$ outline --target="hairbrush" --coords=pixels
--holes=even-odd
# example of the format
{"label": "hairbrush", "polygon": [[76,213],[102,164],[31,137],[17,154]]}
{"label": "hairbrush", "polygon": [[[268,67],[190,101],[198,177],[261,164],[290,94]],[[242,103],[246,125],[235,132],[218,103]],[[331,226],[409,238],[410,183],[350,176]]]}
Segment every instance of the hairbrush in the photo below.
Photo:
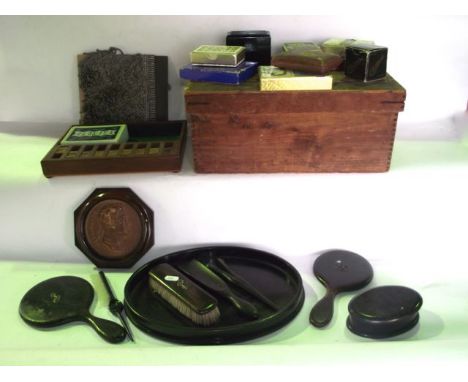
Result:
{"label": "hairbrush", "polygon": [[256,298],[267,306],[277,312],[278,307],[268,298],[241,276],[232,269],[222,258],[216,257],[211,257],[209,263],[207,263],[207,267],[233,285],[241,289],[245,292]]}
{"label": "hairbrush", "polygon": [[149,272],[149,285],[152,291],[156,293],[173,307],[181,314],[189,319],[197,325],[205,326],[209,326],[217,322],[220,317],[220,312],[217,304],[217,300],[207,292],[193,282],[187,277],[169,264],[167,263],[162,263],[153,267]]}
{"label": "hairbrush", "polygon": [[204,264],[197,260],[193,259],[190,261],[177,264],[177,267],[193,279],[211,291],[223,297],[232,303],[238,312],[251,319],[257,319],[259,315],[257,308],[252,304],[246,300],[236,295],[222,279]]}

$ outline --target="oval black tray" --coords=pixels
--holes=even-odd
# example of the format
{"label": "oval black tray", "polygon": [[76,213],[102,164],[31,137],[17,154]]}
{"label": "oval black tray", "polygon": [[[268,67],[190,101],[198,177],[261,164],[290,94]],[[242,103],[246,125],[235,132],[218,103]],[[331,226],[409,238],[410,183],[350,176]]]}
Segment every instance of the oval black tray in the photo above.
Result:
{"label": "oval black tray", "polygon": [[[166,255],[148,263],[136,271],[127,282],[125,288],[125,310],[130,320],[141,330],[155,337],[174,342],[189,344],[227,344],[254,339],[277,330],[289,323],[300,311],[304,302],[304,291],[301,276],[294,267],[282,258],[263,251],[243,247],[223,246],[212,246],[181,251]],[[195,258],[207,265],[212,256],[220,257],[236,272],[274,303],[279,308],[275,311],[248,294],[228,284],[237,293],[255,305],[259,311],[259,319],[249,320],[238,313],[232,305],[221,297],[217,296],[221,317],[216,324],[207,328],[198,326],[182,316],[166,302],[150,291],[148,284],[148,272],[155,265],[164,262],[177,266],[178,262],[188,261]]]}

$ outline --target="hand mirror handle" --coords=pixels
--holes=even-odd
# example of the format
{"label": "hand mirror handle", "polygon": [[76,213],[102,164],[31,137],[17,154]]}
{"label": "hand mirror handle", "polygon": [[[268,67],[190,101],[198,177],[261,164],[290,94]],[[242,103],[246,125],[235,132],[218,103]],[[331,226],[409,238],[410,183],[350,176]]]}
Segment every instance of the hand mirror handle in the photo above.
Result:
{"label": "hand mirror handle", "polygon": [[123,341],[127,335],[125,330],[123,327],[112,321],[96,317],[85,311],[82,315],[83,320],[89,324],[103,339],[111,343],[119,343]]}
{"label": "hand mirror handle", "polygon": [[334,310],[334,300],[336,293],[333,291],[328,289],[326,295],[319,301],[315,304],[310,313],[309,319],[310,323],[316,327],[320,328],[325,326],[329,324],[332,319]]}

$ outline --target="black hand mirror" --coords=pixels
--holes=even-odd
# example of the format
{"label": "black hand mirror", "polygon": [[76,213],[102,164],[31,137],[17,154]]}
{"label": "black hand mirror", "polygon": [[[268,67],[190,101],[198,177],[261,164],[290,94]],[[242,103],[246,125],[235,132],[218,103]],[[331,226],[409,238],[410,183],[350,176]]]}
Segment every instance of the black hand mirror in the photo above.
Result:
{"label": "black hand mirror", "polygon": [[317,327],[323,327],[330,323],[333,316],[334,304],[334,299],[337,294],[342,292],[356,290],[366,286],[372,279],[373,275],[373,271],[369,262],[361,256],[351,252],[342,250],[333,250],[324,253],[317,258],[314,264],[313,269],[314,274],[327,289],[327,293],[313,308],[310,314],[309,320],[311,324]]}
{"label": "black hand mirror", "polygon": [[126,333],[123,327],[111,321],[95,317],[89,313],[89,309],[94,297],[94,291],[91,285],[85,280],[79,277],[67,276],[62,276],[43,281],[32,288],[26,293],[20,303],[19,312],[24,321],[32,326],[46,328],[58,326],[75,321],[81,321],[86,323],[93,327],[100,336],[107,341],[113,343],[118,343],[123,341],[126,337]]}

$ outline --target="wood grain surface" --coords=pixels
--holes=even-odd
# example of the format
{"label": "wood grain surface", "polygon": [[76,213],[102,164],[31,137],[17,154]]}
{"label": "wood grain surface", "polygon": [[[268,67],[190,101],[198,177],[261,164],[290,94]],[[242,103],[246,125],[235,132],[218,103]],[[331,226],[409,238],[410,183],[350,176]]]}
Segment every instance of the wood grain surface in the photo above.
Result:
{"label": "wood grain surface", "polygon": [[383,81],[365,84],[343,78],[342,73],[334,74],[337,78],[333,91],[292,91],[262,92],[258,90],[258,81],[252,80],[238,87],[205,83],[190,83],[185,91],[187,117],[191,127],[195,170],[202,173],[260,173],[283,172],[383,172],[389,170],[398,113],[404,109],[405,91],[390,75]]}

